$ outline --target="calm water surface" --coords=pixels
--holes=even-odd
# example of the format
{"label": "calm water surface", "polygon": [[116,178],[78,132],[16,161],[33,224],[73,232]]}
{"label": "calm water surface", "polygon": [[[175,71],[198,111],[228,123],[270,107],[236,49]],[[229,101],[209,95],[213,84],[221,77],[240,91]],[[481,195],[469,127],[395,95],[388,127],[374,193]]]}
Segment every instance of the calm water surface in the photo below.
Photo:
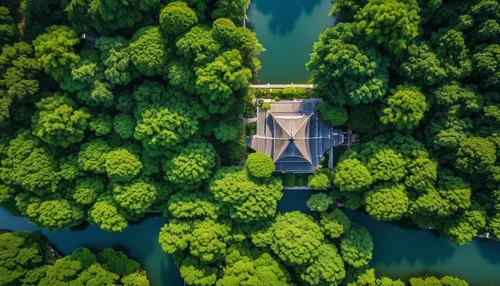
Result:
{"label": "calm water surface", "polygon": [[[152,285],[181,286],[183,282],[178,273],[177,268],[171,256],[162,250],[158,241],[159,233],[162,226],[167,222],[166,218],[160,217],[153,217],[144,221],[138,225],[131,225],[122,232],[106,232],[95,226],[89,226],[82,230],[73,231],[69,230],[63,230],[54,232],[42,231],[42,232],[60,252],[66,255],[71,254],[77,247],[87,247],[97,252],[107,247],[123,250],[131,257],[141,263],[141,267],[146,270]],[[34,231],[38,229],[37,227],[32,225],[23,218],[11,216],[8,212],[0,208],[0,229]]]}
{"label": "calm water surface", "polygon": [[[500,242],[476,240],[465,246],[452,245],[444,238],[440,238],[425,230],[419,231],[401,228],[390,224],[380,222],[366,215],[351,211],[345,211],[351,220],[368,228],[372,235],[375,247],[371,264],[377,270],[377,275],[404,279],[413,276],[426,274],[441,276],[447,274],[458,276],[469,281],[471,286],[481,286],[500,285]],[[106,247],[113,247],[124,250],[132,257],[141,263],[142,267],[147,271],[152,285],[178,286],[183,284],[176,267],[170,256],[162,251],[158,241],[158,234],[161,227],[166,223],[166,219],[161,217],[152,217],[137,225],[132,225],[120,233],[110,233],[93,226],[77,231],[65,230],[54,232],[42,231],[58,249],[65,254],[69,254],[76,248],[81,246],[90,248],[96,252]],[[283,212],[298,210],[308,212],[305,202],[308,198],[310,193],[306,191],[285,191],[284,197],[279,204],[279,209]],[[38,229],[22,218],[12,216],[0,208],[0,229],[23,230],[33,231]]]}
{"label": "calm water surface", "polygon": [[[480,240],[475,240],[468,245],[460,246],[449,242],[446,238],[438,237],[426,230],[418,230],[406,229],[376,220],[365,214],[348,210],[343,210],[351,220],[366,227],[372,235],[374,244],[373,260],[369,264],[376,269],[377,276],[387,276],[393,278],[399,278],[406,281],[409,277],[427,274],[441,276],[448,274],[457,276],[468,281],[471,286],[500,286],[500,242]],[[279,206],[282,211],[288,211],[299,210],[303,212],[308,212],[306,201],[310,193],[306,191],[285,191]]]}
{"label": "calm water surface", "polygon": [[[425,273],[433,275],[451,274],[468,280],[471,286],[481,286],[500,285],[500,242],[476,240],[465,246],[452,245],[444,238],[439,238],[427,231],[420,231],[405,229],[378,221],[366,215],[351,211],[345,211],[352,220],[368,228],[373,236],[375,247],[371,265],[376,268],[377,274],[402,279]],[[261,83],[293,83],[307,82],[311,76],[304,66],[309,60],[313,44],[326,28],[333,25],[333,20],[328,14],[332,6],[330,0],[293,0],[287,1],[253,0],[248,12],[251,28],[257,33],[257,37],[267,50],[260,58],[263,66],[259,76]],[[133,258],[139,261],[148,274],[152,285],[178,286],[183,284],[172,258],[162,250],[158,242],[158,234],[161,227],[166,223],[166,219],[161,217],[152,217],[137,225],[132,225],[120,233],[110,233],[93,226],[78,231],[64,230],[55,232],[41,231],[63,254],[69,254],[78,247],[83,246],[98,252],[106,247],[113,247],[124,250]],[[305,203],[311,193],[304,191],[286,191],[278,206],[282,212],[298,210],[308,212]],[[33,231],[38,229],[23,218],[12,216],[0,208],[0,229],[22,230]]]}
{"label": "calm water surface", "polygon": [[310,73],[306,70],[305,65],[309,60],[314,42],[318,41],[319,35],[328,27],[333,25],[333,19],[328,16],[332,6],[331,0],[292,0],[286,1],[252,0],[250,8],[247,12],[249,20],[249,27],[256,33],[259,40],[266,50],[260,57],[262,68],[259,74],[260,83],[304,83],[311,79]]}

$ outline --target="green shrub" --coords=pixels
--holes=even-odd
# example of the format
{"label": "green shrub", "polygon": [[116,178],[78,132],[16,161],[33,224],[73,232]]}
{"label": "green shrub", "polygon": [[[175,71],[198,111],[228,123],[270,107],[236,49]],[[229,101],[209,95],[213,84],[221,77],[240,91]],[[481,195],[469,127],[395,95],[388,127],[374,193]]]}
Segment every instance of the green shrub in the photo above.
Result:
{"label": "green shrub", "polygon": [[264,110],[266,110],[266,111],[270,109],[271,107],[269,102],[266,102],[262,104],[261,108]]}
{"label": "green shrub", "polygon": [[283,186],[286,187],[291,187],[295,186],[295,179],[296,179],[294,174],[289,173],[287,174],[282,175]]}
{"label": "green shrub", "polygon": [[256,135],[256,122],[251,122],[246,125],[246,135],[248,136],[252,136]]}

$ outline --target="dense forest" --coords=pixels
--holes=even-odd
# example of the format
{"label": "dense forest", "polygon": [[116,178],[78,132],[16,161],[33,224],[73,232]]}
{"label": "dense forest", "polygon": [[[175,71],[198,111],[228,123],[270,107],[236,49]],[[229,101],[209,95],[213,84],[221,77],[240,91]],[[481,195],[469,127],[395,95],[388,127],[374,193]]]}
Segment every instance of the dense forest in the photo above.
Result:
{"label": "dense forest", "polygon": [[[206,182],[220,165],[245,160],[247,151],[242,123],[236,118],[244,104],[248,84],[261,66],[256,57],[263,50],[252,31],[235,25],[231,19],[241,20],[249,3],[245,1],[205,3],[172,2],[165,6],[156,1],[96,1],[91,5],[84,1],[73,0],[68,5],[30,1],[14,2],[4,9],[11,33],[6,32],[0,60],[0,117],[2,126],[0,178],[2,182],[0,200],[3,207],[16,214],[21,214],[40,227],[52,230],[74,226],[87,221],[109,231],[119,231],[125,228],[130,220],[138,219],[153,208],[165,208],[171,194],[197,189]],[[30,19],[51,19],[51,23],[30,23]],[[64,14],[66,18],[48,16],[49,11],[53,14]],[[80,32],[86,32],[84,41],[80,39]],[[224,155],[221,161],[217,149]]]}
{"label": "dense forest", "polygon": [[[382,221],[401,221],[437,230],[461,245],[488,231],[500,237],[500,168],[497,163],[500,98],[500,5],[497,0],[428,1],[424,0],[336,0],[332,13],[340,22],[322,34],[307,65],[317,89],[301,96],[322,96],[319,112],[329,124],[354,131],[361,142],[344,153],[334,169],[320,168],[308,179],[309,187],[317,192],[306,202],[313,215],[296,211],[280,214],[276,208],[283,195],[283,181],[276,175],[273,160],[262,153],[248,153],[243,125],[238,116],[248,111],[256,92],[249,92],[249,82],[258,82],[259,54],[265,51],[254,33],[242,25],[250,0],[197,0],[175,1],[145,0],[3,0],[0,11],[0,206],[40,227],[52,231],[89,223],[107,231],[120,231],[152,211],[161,211],[170,221],[158,232],[162,249],[173,256],[187,285],[297,285],[400,286],[408,282],[377,276],[370,263],[374,246],[369,230],[350,221],[337,205],[364,211]],[[47,263],[37,234],[9,233],[0,236],[0,285],[97,285],[104,284],[149,285],[144,272],[123,253],[108,249],[96,255],[83,247],[56,262]],[[409,278],[410,285],[464,286],[468,283],[456,277],[424,277]],[[293,97],[301,92],[283,90],[281,94]],[[269,109],[269,103],[256,108]]]}
{"label": "dense forest", "polygon": [[135,286],[148,286],[149,284],[146,273],[140,269],[140,264],[126,256],[123,252],[108,248],[97,254],[86,248],[76,248],[71,255],[59,258],[49,251],[48,243],[39,233],[21,232],[8,232],[0,234],[0,285],[38,285],[43,286],[66,285],[112,285]]}
{"label": "dense forest", "polygon": [[[344,153],[334,171],[333,183],[339,191],[333,195],[351,209],[363,208],[372,216],[381,221],[408,220],[421,227],[436,229],[453,241],[462,244],[470,242],[476,235],[488,232],[500,238],[499,150],[500,64],[500,3],[496,0],[453,1],[379,0],[362,1],[338,0],[331,13],[340,19],[340,23],[322,34],[307,65],[325,101],[341,110],[348,110],[349,118],[345,126],[357,133],[362,143]],[[329,114],[335,118],[344,118],[341,112]]]}

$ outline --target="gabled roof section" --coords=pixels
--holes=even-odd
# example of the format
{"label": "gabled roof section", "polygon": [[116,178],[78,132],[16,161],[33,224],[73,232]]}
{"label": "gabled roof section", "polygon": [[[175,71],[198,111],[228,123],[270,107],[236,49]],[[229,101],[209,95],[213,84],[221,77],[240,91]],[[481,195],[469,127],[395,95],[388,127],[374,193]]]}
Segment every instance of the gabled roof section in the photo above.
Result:
{"label": "gabled roof section", "polygon": [[247,139],[247,144],[256,151],[264,153],[271,157],[275,163],[277,172],[288,172],[305,173],[312,172],[326,150],[336,145],[342,144],[344,139],[343,135],[329,126],[321,119],[320,114],[315,110],[321,99],[309,99],[307,100],[274,102],[269,100],[272,109],[266,111],[259,108],[257,116],[257,131],[255,136],[249,136]]}

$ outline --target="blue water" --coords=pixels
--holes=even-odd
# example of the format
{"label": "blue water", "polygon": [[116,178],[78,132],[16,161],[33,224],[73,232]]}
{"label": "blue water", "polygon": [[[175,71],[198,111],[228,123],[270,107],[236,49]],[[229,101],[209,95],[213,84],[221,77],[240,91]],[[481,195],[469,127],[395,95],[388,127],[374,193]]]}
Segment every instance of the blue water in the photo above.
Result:
{"label": "blue water", "polygon": [[[95,226],[89,226],[82,230],[63,230],[54,232],[46,231],[41,231],[51,242],[61,252],[65,255],[72,253],[77,247],[87,247],[97,252],[107,247],[123,250],[131,257],[141,263],[141,267],[146,270],[152,285],[181,286],[183,282],[178,273],[178,270],[171,256],[166,253],[162,250],[158,241],[160,228],[168,221],[163,217],[153,217],[144,221],[138,225],[131,225],[122,232],[106,232]],[[14,217],[4,210],[0,208],[0,229],[35,231],[39,229],[36,226],[32,225],[22,217]]]}
{"label": "blue water", "polygon": [[[378,276],[386,276],[405,280],[410,277],[426,274],[440,276],[447,274],[457,276],[468,281],[471,286],[485,286],[500,285],[500,242],[476,240],[464,247],[449,243],[447,239],[438,237],[426,230],[418,230],[406,229],[386,223],[380,222],[367,215],[355,211],[344,210],[351,220],[368,228],[373,237],[375,247],[371,264],[376,270]],[[41,231],[62,252],[67,255],[80,246],[88,247],[95,251],[99,251],[106,247],[113,247],[125,250],[130,256],[139,261],[148,274],[152,285],[163,285],[172,286],[183,285],[177,269],[170,256],[162,251],[158,241],[158,234],[161,227],[166,223],[166,219],[162,217],[152,217],[137,225],[132,225],[120,233],[110,233],[93,226],[78,231],[64,230],[55,232]],[[285,191],[282,199],[279,203],[280,212],[286,212],[298,210],[310,213],[305,204],[311,192],[306,191]],[[24,218],[12,216],[0,208],[0,229],[22,230],[33,231],[38,229],[27,222]]]}
{"label": "blue water", "polygon": [[249,27],[256,33],[259,40],[266,50],[259,58],[262,64],[262,68],[259,74],[260,83],[305,83],[311,79],[310,73],[306,70],[305,65],[309,60],[314,42],[318,41],[319,35],[327,28],[333,25],[334,19],[328,16],[332,7],[331,0],[292,0],[286,1],[252,0],[251,5],[247,12]]}
{"label": "blue water", "polygon": [[[378,221],[365,214],[344,209],[343,210],[352,221],[365,227],[369,230],[373,238],[374,246],[373,258],[370,265],[376,269],[377,276],[385,276],[402,279],[404,281],[411,277],[425,275],[425,274],[438,276],[451,275],[467,280],[471,286],[489,286],[500,285],[500,242],[489,240],[481,240],[477,239],[466,245],[462,246],[451,243],[444,237],[438,237],[427,230],[406,229],[391,224]],[[306,201],[311,192],[305,191],[285,191],[279,205],[281,211],[285,212],[297,210],[308,212]]]}

